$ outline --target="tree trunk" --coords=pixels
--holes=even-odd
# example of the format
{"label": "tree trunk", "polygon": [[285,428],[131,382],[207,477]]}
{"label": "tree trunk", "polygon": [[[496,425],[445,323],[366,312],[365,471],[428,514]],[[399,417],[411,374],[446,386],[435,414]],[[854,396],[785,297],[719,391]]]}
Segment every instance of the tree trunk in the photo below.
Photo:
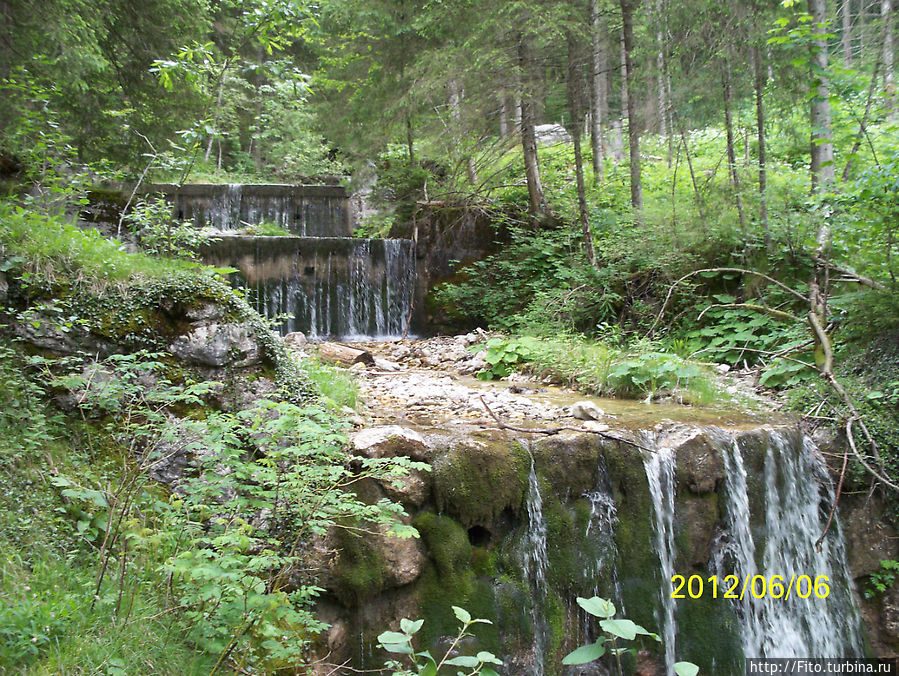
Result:
{"label": "tree trunk", "polygon": [[656,0],[656,12],[657,28],[656,33],[657,51],[656,60],[657,100],[660,136],[665,137],[668,135],[666,115],[667,115],[667,102],[665,84],[665,64],[664,47],[662,27],[663,23],[662,0]]}
{"label": "tree trunk", "polygon": [[625,41],[623,29],[619,41],[619,46],[621,89],[621,117],[623,126],[629,118],[629,99],[628,64],[626,56]]}
{"label": "tree trunk", "polygon": [[851,18],[851,0],[841,0],[841,8],[842,30],[841,41],[843,56],[843,62],[845,67],[851,67],[852,61],[852,41]]}
{"label": "tree trunk", "polygon": [[568,40],[567,89],[569,111],[571,116],[571,130],[574,147],[579,219],[581,226],[587,260],[592,267],[596,267],[596,260],[592,234],[588,218],[582,157],[581,151],[582,115],[582,94],[581,79],[575,63],[575,41],[569,33]]}
{"label": "tree trunk", "polygon": [[893,40],[892,19],[892,0],[881,0],[881,18],[883,22],[883,53],[884,81],[886,96],[886,105],[889,111],[890,117],[894,117],[896,113],[895,104],[895,93]]}
{"label": "tree trunk", "polygon": [[474,161],[470,154],[466,153],[463,145],[461,129],[462,125],[462,101],[464,94],[463,86],[455,79],[451,79],[448,84],[448,101],[452,122],[452,129],[453,145],[457,163],[463,161],[465,162],[469,181],[474,187],[479,182]]}
{"label": "tree trunk", "polygon": [[499,95],[500,110],[499,121],[499,133],[501,138],[506,138],[509,134],[509,116],[506,92],[501,91]]}
{"label": "tree trunk", "polygon": [[738,211],[741,233],[746,234],[746,223],[740,191],[740,185],[735,156],[732,111],[731,71],[729,61],[725,61],[723,76],[724,105],[727,153],[731,181],[734,192],[736,206]]}
{"label": "tree trunk", "polygon": [[827,17],[825,0],[809,0],[808,4],[813,23],[813,35],[811,73],[813,92],[810,112],[811,134],[811,170],[813,191],[827,187],[833,183],[835,174],[834,163],[834,152],[831,131],[831,110],[829,100],[828,57],[826,37],[825,36]]}
{"label": "tree trunk", "polygon": [[411,117],[407,112],[405,121],[406,131],[406,141],[409,165],[410,167],[414,167],[415,163],[414,146],[413,127]]}
{"label": "tree trunk", "polygon": [[595,184],[601,184],[604,178],[603,163],[603,140],[602,136],[603,116],[603,109],[607,95],[604,68],[605,60],[604,47],[602,42],[599,0],[591,0],[590,4],[592,28],[591,36],[592,48],[592,75],[593,91],[591,125],[592,164]]}
{"label": "tree trunk", "polygon": [[[531,215],[539,220],[546,214],[547,208],[540,176],[535,129],[535,117],[533,105],[533,95],[523,87],[521,93],[521,134],[527,184],[529,195],[529,208]],[[518,58],[521,75],[523,81],[529,71],[529,57],[523,36],[519,36],[518,45]]]}
{"label": "tree trunk", "polygon": [[[622,11],[623,27],[622,33],[624,50],[623,99],[627,101],[630,175],[631,202],[635,217],[639,220],[643,205],[639,139],[640,127],[638,117],[638,107],[629,100],[630,93],[633,89],[634,79],[634,65],[632,59],[634,45],[633,22],[633,13],[636,3],[632,0],[620,0],[620,6]],[[824,0],[815,0],[821,2]]]}
{"label": "tree trunk", "polygon": [[762,50],[756,45],[752,52],[752,63],[754,71],[754,83],[758,152],[758,179],[759,201],[759,221],[762,226],[766,251],[771,252],[771,240],[768,220],[767,205],[766,137],[765,127],[764,101],[763,96],[766,83],[766,70],[762,58]]}
{"label": "tree trunk", "polygon": [[213,128],[216,132],[216,133],[209,135],[207,146],[204,157],[204,163],[208,163],[217,131],[219,112],[222,108],[223,86],[224,77],[219,81],[217,96],[217,102],[213,114]]}

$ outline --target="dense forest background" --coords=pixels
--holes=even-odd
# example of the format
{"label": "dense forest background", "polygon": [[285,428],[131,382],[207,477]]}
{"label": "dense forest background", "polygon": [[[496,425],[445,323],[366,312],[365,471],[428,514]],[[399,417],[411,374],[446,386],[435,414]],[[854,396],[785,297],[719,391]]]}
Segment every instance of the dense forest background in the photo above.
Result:
{"label": "dense forest background", "polygon": [[[510,362],[594,393],[708,403],[721,396],[709,383],[714,365],[742,371],[811,427],[829,427],[842,490],[863,492],[875,487],[894,519],[899,491],[899,297],[896,285],[899,226],[899,99],[895,84],[896,14],[892,0],[772,1],[643,0],[546,2],[541,0],[250,0],[102,0],[8,0],[0,4],[0,269],[28,301],[6,320],[25,325],[50,306],[68,330],[111,313],[128,332],[159,298],[204,293],[224,303],[228,287],[188,261],[196,237],[174,228],[164,208],[145,203],[118,226],[136,230],[151,257],[123,252],[122,242],[86,235],[73,224],[88,192],[102,186],[158,182],[313,182],[335,174],[352,189],[365,190],[378,209],[357,228],[359,236],[407,235],[419,221],[451,223],[455,213],[472,214],[496,234],[496,251],[431,292],[428,311],[452,328],[482,326],[509,334],[500,347]],[[234,664],[266,667],[300,659],[318,626],[307,610],[315,590],[288,599],[277,585],[251,598],[278,616],[267,624],[245,610],[250,587],[230,574],[244,566],[287,566],[276,556],[262,564],[222,533],[216,573],[159,597],[155,593],[190,567],[188,552],[209,551],[199,520],[185,521],[119,467],[108,402],[94,402],[73,433],[50,406],[49,378],[83,378],[80,363],[46,361],[5,342],[0,352],[0,421],[9,449],[0,459],[0,487],[11,501],[0,520],[2,550],[22,552],[0,563],[1,594],[18,600],[1,611],[0,666],[50,658],[49,671],[85,662],[115,674],[124,653],[172,673]],[[138,397],[138,371],[170,368],[152,358],[143,366],[121,363],[134,438],[153,436],[166,408],[192,406],[199,392],[166,390],[155,403]],[[334,407],[322,406],[302,434],[334,443],[316,461],[340,465]],[[47,457],[76,482],[56,485],[66,498],[34,497],[22,477],[37,484]],[[111,634],[129,592],[132,606],[166,623],[154,641],[127,619]],[[330,372],[306,373],[337,407],[352,403],[352,387]],[[58,539],[58,557],[45,557],[33,531],[14,516],[25,503],[46,537]],[[226,447],[245,418],[223,416],[202,432]],[[116,518],[118,527],[144,519],[133,551],[108,535]],[[41,576],[52,604],[29,606],[21,588]],[[375,517],[356,503],[340,505],[322,519]],[[295,476],[299,505],[320,504],[318,491]],[[46,657],[52,639],[73,629],[81,638]],[[273,638],[286,624],[303,630],[281,644]],[[224,612],[202,615],[214,591]],[[58,515],[78,507],[76,528]],[[85,593],[98,600],[97,609],[76,603]],[[308,423],[311,414],[290,410],[283,414]],[[184,644],[183,625],[202,633]],[[279,363],[278,378],[296,385]],[[271,424],[262,409],[253,424]],[[179,538],[192,532],[194,551]]]}

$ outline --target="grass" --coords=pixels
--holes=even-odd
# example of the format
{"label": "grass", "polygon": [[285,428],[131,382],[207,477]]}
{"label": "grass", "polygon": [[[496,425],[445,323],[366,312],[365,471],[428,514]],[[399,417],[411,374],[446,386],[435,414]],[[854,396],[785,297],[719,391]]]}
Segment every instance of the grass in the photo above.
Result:
{"label": "grass", "polygon": [[538,377],[551,379],[589,394],[634,398],[672,396],[685,403],[700,405],[709,405],[727,398],[717,385],[713,376],[706,368],[667,351],[659,344],[636,343],[626,348],[614,347],[604,342],[576,337],[544,338],[528,337],[522,340],[527,348],[527,370]]}
{"label": "grass", "polygon": [[358,388],[352,375],[343,370],[321,362],[316,358],[311,357],[302,361],[300,368],[326,401],[338,409],[344,406],[355,410],[358,394]]}
{"label": "grass", "polygon": [[151,279],[160,279],[198,270],[200,266],[195,263],[125,251],[120,243],[104,238],[95,230],[82,230],[70,222],[0,201],[0,255],[6,259],[6,269],[21,265],[25,270],[22,275],[52,284],[61,281],[70,282],[100,288],[108,284],[119,284]]}
{"label": "grass", "polygon": [[239,234],[245,235],[258,236],[294,237],[296,234],[271,221],[264,221],[258,224],[250,225],[239,230]]}

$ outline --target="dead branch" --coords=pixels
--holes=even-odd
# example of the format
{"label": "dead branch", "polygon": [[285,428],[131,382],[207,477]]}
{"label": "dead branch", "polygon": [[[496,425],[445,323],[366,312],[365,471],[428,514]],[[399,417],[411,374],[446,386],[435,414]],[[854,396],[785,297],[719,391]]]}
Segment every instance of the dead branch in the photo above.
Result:
{"label": "dead branch", "polygon": [[[822,543],[832,524],[836,508],[840,498],[848,464],[848,450],[843,453],[843,463],[834,499],[824,528],[819,538],[815,543],[816,550],[820,553]],[[851,417],[846,423],[847,431],[847,436],[851,435],[851,427],[853,420]]]}
{"label": "dead branch", "polygon": [[846,268],[838,266],[827,260],[821,259],[817,256],[812,257],[813,262],[825,265],[831,269],[846,277],[846,279],[831,280],[833,281],[853,283],[857,283],[870,288],[878,290],[883,290],[887,287],[877,281],[854,272]]}
{"label": "dead branch", "polygon": [[657,451],[627,439],[606,433],[601,431],[578,427],[568,426],[555,427],[551,428],[534,429],[524,428],[513,426],[503,422],[490,408],[481,394],[479,398],[488,413],[496,422],[499,428],[522,433],[532,434],[555,435],[563,431],[570,431],[594,434],[606,439],[626,444],[640,449],[645,451],[653,453]]}
{"label": "dead branch", "polygon": [[725,304],[714,304],[710,305],[703,310],[698,317],[697,321],[701,320],[705,313],[710,309],[718,307],[725,308],[738,309],[743,308],[769,315],[776,319],[783,321],[794,322],[800,322],[800,318],[787,312],[752,303],[727,303]]}
{"label": "dead branch", "polygon": [[[885,485],[888,486],[894,490],[899,491],[899,486],[880,474],[866,462],[863,456],[858,451],[854,441],[851,424],[847,424],[846,430],[848,443],[856,458],[869,473],[875,477]],[[850,420],[851,422],[855,418],[858,422],[862,422],[854,416]]]}
{"label": "dead branch", "polygon": [[659,321],[661,320],[673,294],[674,290],[680,283],[693,276],[706,272],[735,272],[757,276],[766,280],[793,295],[804,303],[808,303],[808,298],[785,284],[769,276],[762,273],[742,268],[726,267],[718,267],[695,270],[685,275],[677,280],[670,286],[664,302],[655,321],[648,331],[648,335],[652,335]]}

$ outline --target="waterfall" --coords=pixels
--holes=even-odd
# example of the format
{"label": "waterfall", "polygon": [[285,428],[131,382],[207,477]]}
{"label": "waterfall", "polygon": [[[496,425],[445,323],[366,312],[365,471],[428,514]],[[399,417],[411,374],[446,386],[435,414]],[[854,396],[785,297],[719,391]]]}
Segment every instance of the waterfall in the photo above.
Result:
{"label": "waterfall", "polygon": [[644,455],[643,461],[653,505],[655,532],[655,548],[660,561],[661,581],[660,588],[661,616],[657,615],[657,621],[660,626],[664,646],[666,670],[666,674],[672,674],[675,661],[676,616],[676,606],[671,594],[669,584],[675,572],[674,563],[676,555],[674,537],[674,515],[675,485],[674,481],[675,453],[674,448],[662,447]]}
{"label": "waterfall", "polygon": [[[796,430],[787,433],[779,429],[769,429],[764,460],[764,514],[750,514],[746,472],[740,445],[734,437],[720,445],[726,468],[726,502],[729,532],[715,557],[714,566],[719,576],[732,572],[744,580],[746,575],[783,575],[788,586],[792,576],[808,575],[813,583],[817,575],[827,575],[830,592],[826,599],[815,598],[814,592],[804,600],[794,589],[789,598],[774,599],[767,595],[759,600],[747,593],[742,601],[736,601],[744,655],[748,657],[823,657],[864,656],[858,614],[853,602],[843,539],[836,522],[818,553],[814,545],[823,530],[834,494],[830,478],[813,442]],[[763,524],[763,540],[757,544],[752,533],[752,522]]]}
{"label": "waterfall", "polygon": [[235,286],[248,290],[248,299],[260,314],[275,321],[281,333],[301,331],[313,339],[336,337],[346,341],[398,339],[406,331],[415,283],[415,266],[413,246],[409,239],[373,240],[342,237],[257,237],[221,236],[218,241],[211,244],[205,256],[207,261],[217,265],[229,265],[240,269],[234,280]]}
{"label": "waterfall", "polygon": [[[592,594],[605,598],[611,598],[621,614],[625,612],[623,599],[618,572],[618,550],[614,538],[616,525],[618,521],[617,510],[612,492],[605,462],[601,459],[598,470],[598,479],[596,489],[583,494],[590,504],[590,513],[584,535],[585,546],[583,550],[590,555],[584,566],[586,589],[592,589]],[[607,571],[611,579],[611,589],[600,587],[603,575]],[[590,620],[588,614],[582,613],[585,620]]]}
{"label": "waterfall", "polygon": [[530,676],[543,676],[548,629],[545,617],[546,585],[546,571],[549,564],[547,554],[547,532],[538,480],[535,470],[533,455],[531,459],[526,506],[528,517],[528,525],[522,544],[521,554],[522,564],[532,595],[531,617],[534,635],[533,647],[534,651],[533,670]]}

